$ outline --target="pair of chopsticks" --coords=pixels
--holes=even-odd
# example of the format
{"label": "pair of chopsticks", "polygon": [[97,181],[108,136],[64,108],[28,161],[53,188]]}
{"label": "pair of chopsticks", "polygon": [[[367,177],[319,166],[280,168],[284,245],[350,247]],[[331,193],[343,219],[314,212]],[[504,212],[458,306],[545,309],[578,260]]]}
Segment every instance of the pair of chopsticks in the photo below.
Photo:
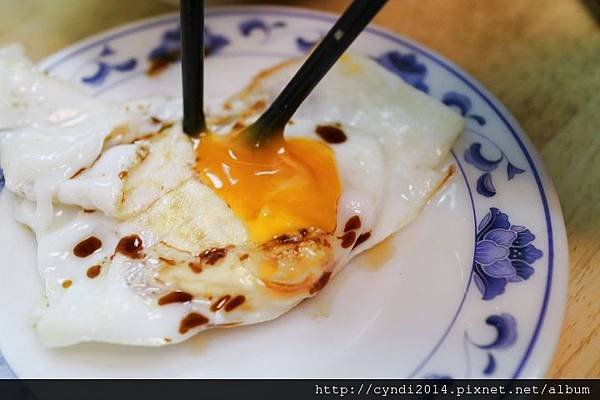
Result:
{"label": "pair of chopsticks", "polygon": [[[385,4],[388,0],[354,0],[314,50],[291,80],[266,111],[251,125],[245,128],[240,135],[249,139],[252,145],[258,147],[264,141],[275,135],[282,134],[286,124],[309,94],[356,38]],[[195,136],[207,130],[203,108],[203,64],[204,0],[181,0],[181,29],[183,97],[184,107],[183,129],[186,134]]]}

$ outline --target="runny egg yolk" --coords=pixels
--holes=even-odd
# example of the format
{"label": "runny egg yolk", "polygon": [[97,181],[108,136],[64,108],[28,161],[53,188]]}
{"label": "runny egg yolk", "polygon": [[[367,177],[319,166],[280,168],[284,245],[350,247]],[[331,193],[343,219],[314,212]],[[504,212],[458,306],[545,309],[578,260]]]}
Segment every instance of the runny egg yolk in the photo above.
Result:
{"label": "runny egg yolk", "polygon": [[233,211],[245,224],[251,239],[257,243],[263,243],[279,235],[310,227],[319,228],[327,232],[333,232],[336,226],[337,204],[341,189],[334,153],[326,144],[311,139],[285,139],[281,137],[273,138],[259,147],[253,147],[247,141],[233,135],[221,136],[210,134],[202,137],[197,150],[196,170],[201,181],[210,187],[230,206]]}

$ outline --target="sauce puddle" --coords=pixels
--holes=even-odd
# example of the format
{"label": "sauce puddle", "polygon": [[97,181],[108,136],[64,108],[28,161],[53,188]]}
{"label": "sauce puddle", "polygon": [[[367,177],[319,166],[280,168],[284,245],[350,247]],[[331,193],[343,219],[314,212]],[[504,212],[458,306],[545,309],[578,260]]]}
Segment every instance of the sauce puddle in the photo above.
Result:
{"label": "sauce puddle", "polygon": [[377,271],[392,258],[395,249],[394,240],[394,235],[392,235],[360,255],[357,260],[365,269],[372,271]]}

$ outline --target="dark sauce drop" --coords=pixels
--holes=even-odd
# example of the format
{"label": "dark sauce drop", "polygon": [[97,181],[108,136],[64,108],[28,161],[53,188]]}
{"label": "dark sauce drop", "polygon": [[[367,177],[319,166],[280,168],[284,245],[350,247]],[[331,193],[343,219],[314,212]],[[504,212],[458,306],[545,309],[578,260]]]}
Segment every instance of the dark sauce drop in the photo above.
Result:
{"label": "dark sauce drop", "polygon": [[191,301],[194,297],[192,295],[186,292],[180,291],[174,291],[163,296],[157,301],[160,306],[175,303],[183,303]]}
{"label": "dark sauce drop", "polygon": [[209,265],[214,265],[217,261],[226,256],[227,252],[227,248],[213,248],[206,250],[200,254],[200,260],[205,263]]}
{"label": "dark sauce drop", "polygon": [[356,233],[353,231],[345,233],[342,237],[339,238],[342,240],[341,245],[344,248],[348,248],[352,246],[355,242],[356,238]]}
{"label": "dark sauce drop", "polygon": [[202,266],[200,263],[190,262],[189,261],[188,265],[192,272],[197,273],[201,273],[202,271]]}
{"label": "dark sauce drop", "polygon": [[87,257],[102,248],[102,241],[96,237],[92,236],[85,239],[79,243],[74,247],[73,252],[75,256],[83,258]]}
{"label": "dark sauce drop", "polygon": [[312,286],[309,292],[311,294],[313,294],[323,289],[326,285],[330,279],[331,275],[331,272],[326,272],[321,275],[321,276],[317,282]]}
{"label": "dark sauce drop", "polygon": [[138,259],[142,257],[143,243],[142,239],[138,234],[134,234],[123,237],[118,243],[116,248],[116,252],[120,253],[130,258],[134,259]]}
{"label": "dark sauce drop", "polygon": [[96,277],[100,274],[101,270],[101,266],[99,265],[95,265],[93,266],[88,268],[86,272],[87,277],[91,279],[95,278]]}
{"label": "dark sauce drop", "polygon": [[359,216],[355,215],[349,219],[346,224],[344,230],[344,232],[349,232],[347,231],[355,230],[361,227],[361,220]]}
{"label": "dark sauce drop", "polygon": [[316,132],[325,142],[332,144],[337,144],[345,142],[347,139],[346,135],[340,127],[332,125],[320,125],[316,127]]}
{"label": "dark sauce drop", "polygon": [[212,304],[210,310],[214,312],[215,312],[221,309],[231,298],[231,296],[230,295],[226,295],[221,297],[216,301],[216,302]]}
{"label": "dark sauce drop", "polygon": [[207,318],[202,315],[198,313],[192,312],[182,319],[181,323],[180,321],[179,332],[181,334],[185,334],[190,330],[194,328],[205,324],[209,322]]}
{"label": "dark sauce drop", "polygon": [[353,247],[353,249],[357,247],[361,244],[363,243],[371,237],[371,232],[369,231],[358,236],[358,237]]}
{"label": "dark sauce drop", "polygon": [[225,307],[225,311],[227,312],[231,311],[244,303],[246,299],[244,295],[238,295],[226,303]]}

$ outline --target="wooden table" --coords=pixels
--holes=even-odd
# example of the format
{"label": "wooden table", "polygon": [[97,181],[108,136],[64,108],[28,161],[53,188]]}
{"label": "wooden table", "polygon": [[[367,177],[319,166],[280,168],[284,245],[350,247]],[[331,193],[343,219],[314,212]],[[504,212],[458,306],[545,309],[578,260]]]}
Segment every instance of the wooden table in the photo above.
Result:
{"label": "wooden table", "polygon": [[[569,301],[561,339],[548,377],[600,377],[600,40],[600,28],[582,2],[575,0],[390,0],[384,11],[376,18],[376,23],[405,35],[433,49],[452,60],[489,88],[513,113],[542,155],[560,197],[569,235],[570,263]],[[153,0],[3,0],[0,9],[0,42],[17,41],[25,44],[33,59],[39,59],[81,38],[128,21],[172,10],[173,5]],[[339,12],[348,4],[348,0],[291,0],[278,3]],[[229,1],[208,1],[208,3],[233,3]],[[237,1],[237,3],[251,3],[255,1]]]}

